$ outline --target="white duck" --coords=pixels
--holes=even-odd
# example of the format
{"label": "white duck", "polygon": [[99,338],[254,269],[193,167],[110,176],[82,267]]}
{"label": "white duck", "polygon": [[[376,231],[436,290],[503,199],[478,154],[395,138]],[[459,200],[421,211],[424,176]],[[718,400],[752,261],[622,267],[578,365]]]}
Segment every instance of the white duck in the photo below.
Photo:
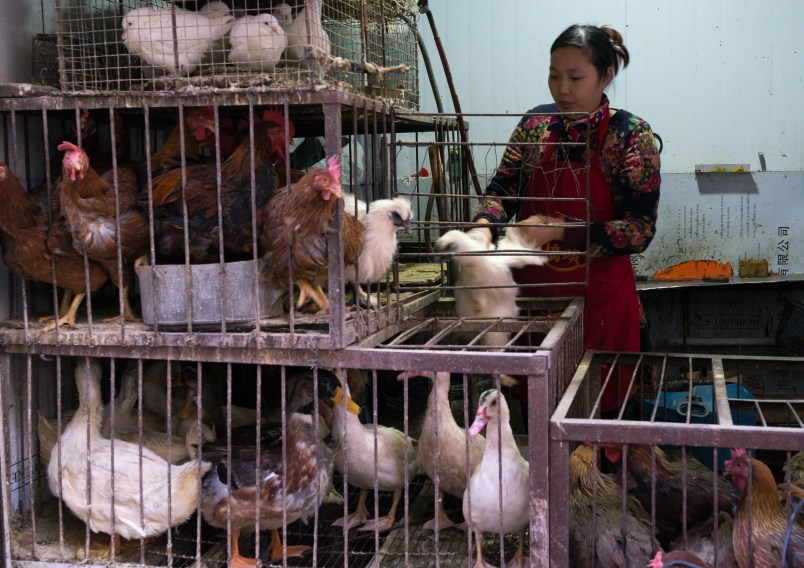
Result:
{"label": "white duck", "polygon": [[[110,437],[112,421],[114,425],[115,438],[120,438],[124,435],[138,432],[140,428],[139,416],[140,412],[136,404],[140,397],[138,393],[138,370],[137,365],[130,365],[123,374],[121,381],[121,388],[115,400],[114,411],[114,421],[111,420],[111,405],[107,406],[104,413],[104,419],[101,430],[102,435],[106,438]],[[157,414],[143,408],[142,413],[142,428],[144,432],[165,432],[165,419]],[[148,369],[143,375],[144,386],[148,377]]]}
{"label": "white duck", "polygon": [[[100,391],[101,367],[97,360],[89,359],[76,365],[75,378],[80,400],[79,408],[53,448],[47,472],[50,491],[62,499],[71,511],[88,525],[91,531],[114,534],[115,541],[119,544],[119,538],[136,539],[158,535],[188,519],[196,509],[201,477],[211,468],[209,463],[192,461],[180,466],[172,466],[153,452],[134,444],[116,440],[112,441],[101,437],[100,429],[103,410]],[[172,491],[168,500],[168,480]],[[114,520],[111,516],[114,502]],[[91,492],[86,484],[90,480]]]}
{"label": "white duck", "polygon": [[[529,518],[529,464],[522,456],[515,442],[509,421],[509,409],[505,399],[496,389],[489,389],[481,395],[475,420],[468,430],[469,435],[476,435],[488,424],[485,448],[481,462],[472,475],[463,498],[463,513],[471,530],[475,533],[477,552],[476,568],[489,567],[482,555],[483,533],[520,533],[520,542],[516,553],[510,565],[523,567],[528,564],[524,554],[524,534]],[[502,486],[502,501],[499,493]],[[500,512],[502,507],[502,525]]]}
{"label": "white duck", "polygon": [[398,378],[402,380],[415,376],[424,376],[433,380],[433,388],[430,394],[418,446],[417,461],[422,470],[435,482],[438,477],[438,498],[436,504],[435,518],[428,521],[422,526],[426,529],[436,530],[436,518],[439,530],[456,526],[445,514],[441,507],[444,492],[460,498],[464,495],[467,482],[467,443],[469,454],[469,473],[473,472],[481,462],[486,441],[481,435],[467,437],[466,431],[457,424],[450,409],[449,398],[450,374],[446,372],[418,371],[409,371],[400,374]]}
{"label": "white duck", "polygon": [[[332,436],[340,443],[340,451],[336,452],[334,459],[335,469],[343,475],[348,466],[348,483],[360,489],[360,495],[355,512],[334,522],[334,526],[346,526],[350,528],[354,526],[363,525],[360,530],[371,531],[375,530],[384,531],[390,529],[394,523],[397,508],[406,483],[416,475],[418,468],[416,457],[416,440],[393,428],[378,425],[376,441],[377,451],[377,460],[375,466],[375,434],[373,425],[363,425],[357,415],[346,412],[342,406],[334,405],[333,410]],[[374,490],[376,476],[379,491],[393,491],[393,500],[391,508],[385,516],[369,521],[365,504],[369,490]],[[349,389],[341,371],[336,372],[343,386],[345,395],[349,397]],[[408,467],[406,476],[404,467],[405,451],[408,457]]]}

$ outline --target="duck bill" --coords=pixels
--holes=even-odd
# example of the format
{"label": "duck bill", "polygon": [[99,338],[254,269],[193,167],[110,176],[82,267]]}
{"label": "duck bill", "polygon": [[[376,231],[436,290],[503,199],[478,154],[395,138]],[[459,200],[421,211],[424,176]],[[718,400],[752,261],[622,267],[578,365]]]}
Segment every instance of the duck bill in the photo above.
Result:
{"label": "duck bill", "polygon": [[196,410],[196,405],[195,401],[193,397],[189,397],[184,407],[178,415],[178,418],[182,420],[186,420],[193,416]]}
{"label": "duck bill", "polygon": [[337,405],[345,408],[349,412],[356,415],[360,413],[360,409],[359,405],[346,395],[341,387],[337,387],[335,396],[332,397],[332,402]]}
{"label": "duck bill", "polygon": [[474,436],[480,433],[487,424],[490,418],[487,416],[485,408],[481,408],[478,412],[474,421],[470,427],[467,431],[470,436]]}

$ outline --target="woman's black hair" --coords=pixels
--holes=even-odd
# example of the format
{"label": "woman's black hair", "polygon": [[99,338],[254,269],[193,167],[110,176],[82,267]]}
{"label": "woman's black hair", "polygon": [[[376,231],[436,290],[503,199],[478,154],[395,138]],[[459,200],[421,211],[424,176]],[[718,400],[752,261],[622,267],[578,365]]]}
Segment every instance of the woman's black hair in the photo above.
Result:
{"label": "woman's black hair", "polygon": [[608,26],[599,26],[574,24],[559,35],[553,43],[550,50],[551,55],[557,48],[568,47],[577,47],[586,51],[601,78],[605,76],[609,67],[613,68],[613,75],[617,75],[621,61],[623,69],[629,64],[629,53],[624,45],[622,35],[616,30]]}

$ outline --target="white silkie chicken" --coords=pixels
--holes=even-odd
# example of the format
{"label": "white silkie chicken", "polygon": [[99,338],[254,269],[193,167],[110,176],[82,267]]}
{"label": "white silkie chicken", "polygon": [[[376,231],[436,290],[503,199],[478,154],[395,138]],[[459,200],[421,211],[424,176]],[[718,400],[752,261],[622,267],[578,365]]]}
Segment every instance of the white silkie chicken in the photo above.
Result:
{"label": "white silkie chicken", "polygon": [[214,6],[205,13],[176,9],[175,14],[176,27],[173,23],[173,14],[171,9],[156,10],[149,8],[139,8],[129,11],[122,19],[122,40],[130,52],[141,57],[147,63],[155,67],[163,69],[171,75],[187,75],[194,71],[212,48],[214,44],[231,30],[235,18],[227,11],[222,10],[222,3],[216,2]]}
{"label": "white silkie chicken", "polygon": [[[345,266],[345,279],[354,285],[357,294],[364,303],[368,299],[359,287],[360,284],[370,284],[383,278],[392,263],[397,251],[398,245],[397,233],[402,230],[410,230],[413,215],[410,202],[407,198],[397,198],[393,199],[382,199],[372,202],[370,208],[362,215],[358,210],[358,218],[365,226],[363,237],[363,249],[359,257],[357,266]],[[354,212],[353,203],[346,201],[345,210],[350,214],[349,208]]]}
{"label": "white silkie chicken", "polygon": [[[455,292],[456,312],[458,316],[470,318],[495,318],[516,317],[519,312],[516,302],[518,288],[512,276],[511,268],[529,265],[542,265],[547,262],[547,256],[532,253],[536,250],[525,245],[518,228],[511,227],[495,248],[477,233],[452,230],[441,236],[436,242],[434,247],[437,253],[471,253],[464,255],[457,255],[451,258],[458,265],[459,271]],[[482,337],[483,345],[505,345],[511,336],[506,332],[489,332]],[[512,255],[502,255],[502,251],[511,251]]]}
{"label": "white silkie chicken", "polygon": [[482,554],[483,533],[519,533],[520,539],[516,554],[508,566],[525,567],[527,563],[524,554],[524,540],[529,518],[529,466],[516,445],[510,425],[508,405],[504,397],[496,389],[489,389],[480,396],[478,409],[474,422],[467,431],[470,436],[476,435],[487,425],[486,442],[481,462],[473,472],[463,498],[463,513],[469,527],[474,532],[477,550],[476,568],[485,568],[489,566],[485,561]]}
{"label": "white silkie chicken", "polygon": [[302,62],[306,60],[305,48],[310,47],[312,51],[312,58],[317,68],[319,77],[321,79],[331,51],[330,39],[322,24],[322,0],[307,0],[307,5],[300,11],[286,29],[287,37],[287,45],[286,56],[288,61]]}
{"label": "white silkie chicken", "polygon": [[244,16],[237,19],[232,27],[229,37],[231,48],[228,57],[229,63],[244,64],[252,69],[265,70],[272,69],[279,62],[287,44],[286,33],[274,16],[268,13],[263,13],[252,16]]}

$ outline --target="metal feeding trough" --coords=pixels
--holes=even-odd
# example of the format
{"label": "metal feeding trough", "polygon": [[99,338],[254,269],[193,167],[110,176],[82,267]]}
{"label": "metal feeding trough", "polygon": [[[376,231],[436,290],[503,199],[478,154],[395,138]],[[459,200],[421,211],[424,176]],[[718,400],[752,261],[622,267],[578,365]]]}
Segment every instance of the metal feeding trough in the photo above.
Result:
{"label": "metal feeding trough", "polygon": [[220,326],[222,322],[227,324],[240,324],[253,323],[256,317],[272,317],[282,313],[280,294],[266,285],[261,279],[267,268],[267,261],[261,260],[234,262],[220,264],[140,266],[136,269],[140,285],[143,321],[146,325],[173,326],[186,326],[191,321],[194,326]]}

